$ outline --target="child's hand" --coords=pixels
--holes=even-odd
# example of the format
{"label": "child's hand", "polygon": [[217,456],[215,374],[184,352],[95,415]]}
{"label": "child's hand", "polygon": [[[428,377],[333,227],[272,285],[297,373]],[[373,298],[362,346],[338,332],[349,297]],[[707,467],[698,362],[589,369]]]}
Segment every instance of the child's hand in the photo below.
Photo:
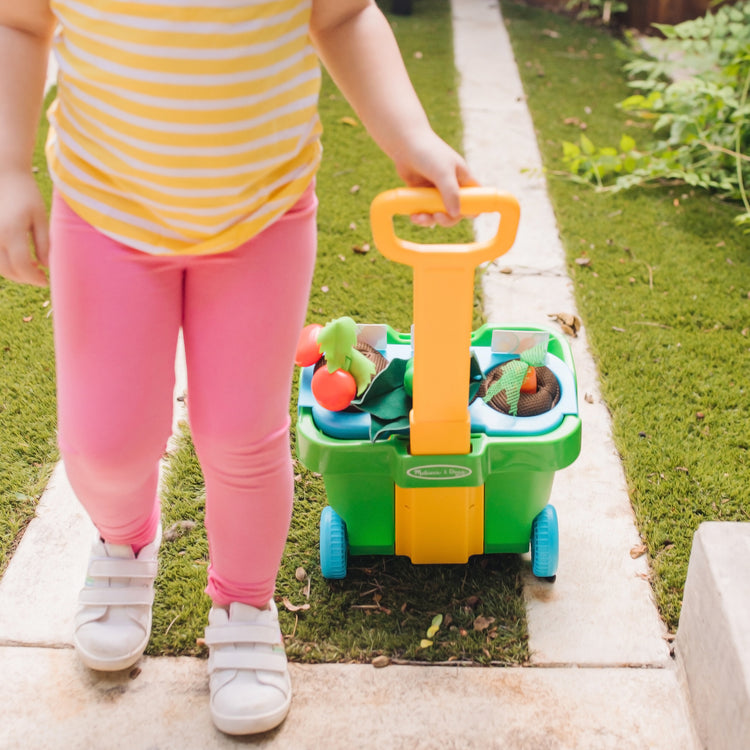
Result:
{"label": "child's hand", "polygon": [[46,287],[48,281],[43,269],[48,265],[49,247],[49,236],[48,221],[45,207],[33,176],[24,172],[12,171],[3,174],[0,178],[0,275],[17,282]]}
{"label": "child's hand", "polygon": [[409,187],[437,187],[447,211],[433,214],[422,213],[411,215],[412,222],[420,226],[431,227],[438,225],[446,227],[453,226],[461,220],[459,192],[460,187],[475,186],[479,184],[471,174],[465,160],[431,130],[429,134],[421,138],[417,144],[395,160],[397,172]]}

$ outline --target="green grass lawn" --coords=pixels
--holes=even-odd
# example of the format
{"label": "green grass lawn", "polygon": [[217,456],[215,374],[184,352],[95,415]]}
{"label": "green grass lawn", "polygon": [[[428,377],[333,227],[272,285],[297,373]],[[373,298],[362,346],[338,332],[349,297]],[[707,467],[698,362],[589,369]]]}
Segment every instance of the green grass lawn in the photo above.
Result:
{"label": "green grass lawn", "polygon": [[[662,615],[671,629],[677,626],[693,533],[702,521],[750,521],[750,282],[750,238],[731,223],[739,208],[684,186],[657,187],[618,194],[595,194],[591,189],[549,176],[550,193],[567,253],[578,302],[598,365],[604,397],[612,415],[616,443],[623,460],[632,502],[653,569],[653,585]],[[501,3],[549,175],[562,169],[562,140],[577,140],[583,122],[588,136],[599,145],[616,145],[624,131],[645,144],[649,132],[617,111],[614,105],[631,93],[622,74],[622,49],[611,36],[550,13],[505,0]],[[582,256],[591,262],[581,267],[573,261]]]}
{"label": "green grass lawn", "polygon": [[[49,290],[18,285],[0,278],[0,575],[4,572],[11,555],[26,526],[33,516],[36,505],[57,459],[55,436],[55,382]],[[49,206],[51,186],[46,169],[43,150],[47,129],[44,121],[38,134],[33,163],[41,190]]]}

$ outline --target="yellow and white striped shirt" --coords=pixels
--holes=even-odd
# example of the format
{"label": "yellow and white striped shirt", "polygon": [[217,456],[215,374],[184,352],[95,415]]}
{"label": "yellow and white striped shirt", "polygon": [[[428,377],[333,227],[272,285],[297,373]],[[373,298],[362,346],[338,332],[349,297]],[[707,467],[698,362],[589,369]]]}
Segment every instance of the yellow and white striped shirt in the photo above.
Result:
{"label": "yellow and white striped shirt", "polygon": [[206,254],[232,250],[265,228],[294,204],[311,181],[320,161],[320,125],[317,108],[320,79],[319,65],[308,36],[311,0],[50,0],[59,24],[54,46],[59,65],[58,97],[50,110],[51,130],[46,152],[56,189],[82,218],[107,235],[138,250],[156,254]]}

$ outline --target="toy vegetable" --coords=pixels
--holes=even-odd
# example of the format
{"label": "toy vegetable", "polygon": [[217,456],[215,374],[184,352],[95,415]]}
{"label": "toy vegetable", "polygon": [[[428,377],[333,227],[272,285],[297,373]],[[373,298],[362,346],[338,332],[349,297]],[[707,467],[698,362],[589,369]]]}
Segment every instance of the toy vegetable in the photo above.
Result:
{"label": "toy vegetable", "polygon": [[319,361],[322,355],[317,340],[318,335],[323,327],[319,324],[311,324],[304,327],[299,338],[295,358],[295,365],[305,367],[313,365]]}
{"label": "toy vegetable", "polygon": [[519,359],[511,360],[505,364],[502,377],[489,387],[483,401],[488,402],[499,392],[505,391],[510,414],[514,416],[518,415],[518,404],[521,393],[536,393],[538,389],[536,367],[543,366],[546,354],[546,345],[541,344],[521,353]]}
{"label": "toy vegetable", "polygon": [[313,324],[304,327],[299,340],[295,361],[299,366],[308,366],[318,363],[323,357],[326,361],[320,365],[313,376],[311,386],[313,394],[320,405],[331,411],[340,411],[346,409],[358,394],[362,393],[367,387],[376,371],[375,365],[364,355],[355,348],[357,341],[357,325],[349,316],[333,320],[324,326]]}

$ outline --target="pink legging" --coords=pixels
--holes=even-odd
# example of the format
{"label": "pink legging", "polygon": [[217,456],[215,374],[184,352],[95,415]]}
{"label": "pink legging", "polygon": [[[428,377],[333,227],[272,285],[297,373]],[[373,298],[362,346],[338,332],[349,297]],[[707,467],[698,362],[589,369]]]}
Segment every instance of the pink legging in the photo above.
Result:
{"label": "pink legging", "polygon": [[105,236],[77,216],[57,194],[53,200],[51,276],[57,367],[59,445],[71,485],[104,540],[141,547],[153,540],[159,520],[158,465],[171,431],[175,352],[179,329],[183,328],[188,376],[188,406],[192,434],[206,482],[206,525],[211,560],[206,591],[218,606],[237,601],[261,607],[271,599],[289,525],[293,496],[293,476],[289,438],[289,411],[294,352],[305,318],[315,258],[317,201],[313,185],[286,215],[243,246],[222,255],[190,257],[155,256],[132,250]]}

